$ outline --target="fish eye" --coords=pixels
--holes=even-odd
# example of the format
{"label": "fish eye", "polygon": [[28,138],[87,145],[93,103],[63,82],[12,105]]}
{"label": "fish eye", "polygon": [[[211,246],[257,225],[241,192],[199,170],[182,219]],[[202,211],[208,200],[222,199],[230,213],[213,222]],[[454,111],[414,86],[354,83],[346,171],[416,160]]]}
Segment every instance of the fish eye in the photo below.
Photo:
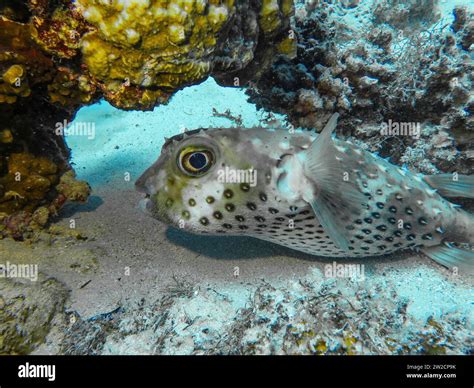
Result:
{"label": "fish eye", "polygon": [[178,164],[181,170],[186,174],[192,176],[200,176],[206,173],[210,168],[213,164],[214,160],[214,154],[210,151],[206,149],[186,148],[180,151],[178,160]]}

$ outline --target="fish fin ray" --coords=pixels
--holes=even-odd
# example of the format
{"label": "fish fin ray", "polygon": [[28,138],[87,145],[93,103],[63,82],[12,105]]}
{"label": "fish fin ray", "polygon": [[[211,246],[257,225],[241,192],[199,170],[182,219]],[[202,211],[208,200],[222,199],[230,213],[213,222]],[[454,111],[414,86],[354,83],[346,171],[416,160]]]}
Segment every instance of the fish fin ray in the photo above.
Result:
{"label": "fish fin ray", "polygon": [[440,195],[447,197],[455,197],[474,198],[474,175],[457,175],[457,180],[454,180],[454,174],[441,174],[426,176],[424,177],[424,181],[430,186],[434,189],[436,189]]}
{"label": "fish fin ray", "polygon": [[336,151],[334,142],[331,136],[336,127],[338,115],[336,112],[330,119],[321,133],[314,141],[306,152],[306,160],[304,164],[304,172],[308,179],[314,184],[312,198],[306,198],[312,207],[322,226],[337,246],[346,251],[350,243],[346,227],[350,214],[360,214],[363,204],[367,202],[366,198],[353,183],[344,181],[343,177],[345,172],[350,170],[336,158]]}
{"label": "fish fin ray", "polygon": [[435,261],[440,264],[450,269],[454,267],[457,267],[461,269],[470,273],[474,273],[474,252],[458,248],[453,246],[448,246],[441,245],[433,247],[427,248],[422,249],[422,252]]}

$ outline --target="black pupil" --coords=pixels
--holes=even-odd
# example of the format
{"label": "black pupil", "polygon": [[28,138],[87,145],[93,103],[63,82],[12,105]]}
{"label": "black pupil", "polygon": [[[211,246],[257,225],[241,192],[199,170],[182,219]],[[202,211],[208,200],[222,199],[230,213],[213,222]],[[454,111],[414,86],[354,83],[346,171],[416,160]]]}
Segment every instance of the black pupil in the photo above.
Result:
{"label": "black pupil", "polygon": [[199,170],[200,170],[206,167],[207,163],[207,159],[205,154],[200,152],[196,152],[191,155],[189,159],[189,163],[194,169]]}

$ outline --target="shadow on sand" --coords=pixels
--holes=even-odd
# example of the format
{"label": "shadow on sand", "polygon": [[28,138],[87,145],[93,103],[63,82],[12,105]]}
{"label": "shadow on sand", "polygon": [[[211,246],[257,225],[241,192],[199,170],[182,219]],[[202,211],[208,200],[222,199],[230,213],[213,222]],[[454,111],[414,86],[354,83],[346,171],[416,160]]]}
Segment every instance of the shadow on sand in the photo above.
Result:
{"label": "shadow on sand", "polygon": [[207,256],[215,259],[228,260],[239,260],[281,256],[285,256],[302,260],[317,262],[324,264],[329,264],[334,261],[345,262],[352,264],[363,264],[370,265],[376,263],[386,263],[389,265],[401,260],[405,259],[414,253],[408,252],[399,252],[389,255],[374,257],[366,257],[356,258],[352,257],[342,258],[336,258],[311,255],[255,238],[242,236],[217,236],[197,235],[171,227],[166,230],[166,235],[170,242],[183,247],[199,254]]}

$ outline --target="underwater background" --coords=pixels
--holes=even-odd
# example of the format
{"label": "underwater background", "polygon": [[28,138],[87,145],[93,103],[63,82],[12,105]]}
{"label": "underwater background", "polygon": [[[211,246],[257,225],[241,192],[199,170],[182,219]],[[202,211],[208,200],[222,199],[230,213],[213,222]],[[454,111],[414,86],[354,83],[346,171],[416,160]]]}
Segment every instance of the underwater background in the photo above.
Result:
{"label": "underwater background", "polygon": [[[67,354],[473,354],[474,295],[472,274],[456,274],[417,253],[397,253],[383,257],[350,259],[350,263],[363,266],[364,279],[326,276],[334,260],[309,255],[252,238],[193,235],[170,227],[143,214],[138,204],[143,195],[135,191],[134,182],[157,158],[166,138],[192,129],[214,127],[291,125],[320,131],[332,111],[342,111],[338,135],[412,170],[428,174],[453,171],[474,175],[474,130],[472,118],[473,3],[469,1],[328,0],[324,1],[296,1],[292,25],[299,40],[296,56],[281,57],[249,87],[222,87],[219,76],[177,91],[166,104],[156,106],[152,111],[120,110],[104,100],[79,109],[65,136],[76,178],[88,182],[92,190],[86,204],[66,203],[52,225],[22,242],[7,238],[0,241],[2,257],[12,263],[39,264],[39,281],[0,279],[0,353]],[[380,136],[380,124],[388,119],[420,124],[422,133],[415,138]],[[472,200],[461,203],[469,211],[474,212]],[[74,132],[74,128],[88,128],[87,132]]]}

